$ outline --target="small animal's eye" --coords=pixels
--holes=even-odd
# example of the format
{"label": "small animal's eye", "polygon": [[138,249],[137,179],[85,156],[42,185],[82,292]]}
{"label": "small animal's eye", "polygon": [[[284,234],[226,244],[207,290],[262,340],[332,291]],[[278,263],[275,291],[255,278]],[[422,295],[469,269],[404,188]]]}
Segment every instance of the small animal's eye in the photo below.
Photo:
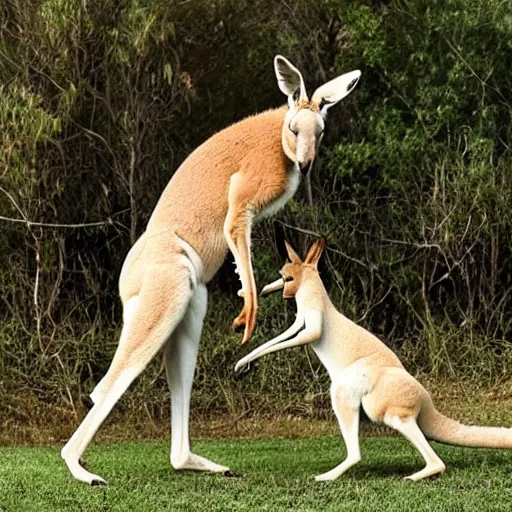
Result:
{"label": "small animal's eye", "polygon": [[293,277],[291,276],[287,276],[284,278],[284,282],[289,282],[293,281]]}
{"label": "small animal's eye", "polygon": [[289,130],[296,136],[298,136],[298,133],[295,129],[294,131],[291,127],[291,123],[289,126]]}

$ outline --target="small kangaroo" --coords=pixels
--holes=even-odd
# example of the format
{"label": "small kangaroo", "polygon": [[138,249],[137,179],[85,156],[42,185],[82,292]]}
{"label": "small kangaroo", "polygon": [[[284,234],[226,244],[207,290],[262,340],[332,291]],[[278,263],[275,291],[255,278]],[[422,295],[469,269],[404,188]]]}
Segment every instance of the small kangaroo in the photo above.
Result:
{"label": "small kangaroo", "polygon": [[344,74],[318,88],[309,101],[301,73],[285,58],[278,55],[273,61],[279,88],[288,98],[288,105],[247,118],[215,134],[192,153],[175,173],[163,193],[150,219],[146,230],[129,252],[120,275],[119,287],[123,308],[123,327],[118,347],[106,374],[91,394],[94,405],[60,454],[75,478],[92,485],[106,484],[104,479],[83,469],[80,458],[96,432],[120,397],[162,347],[172,404],[171,463],[174,468],[229,473],[229,469],[192,453],[189,440],[189,416],[190,396],[202,327],[207,305],[206,285],[218,271],[229,249],[233,254],[242,285],[239,295],[245,300],[243,310],[233,323],[234,328],[245,327],[243,343],[249,340],[256,325],[257,295],[250,254],[251,230],[253,220],[280,210],[297,190],[301,175],[309,173],[323,134],[328,109],[350,93],[361,76],[359,70]]}
{"label": "small kangaroo", "polygon": [[295,298],[297,306],[297,317],[292,326],[282,334],[258,347],[236,364],[235,371],[240,371],[251,362],[267,354],[287,348],[311,343],[314,350],[330,375],[332,405],[340,425],[347,451],[347,459],[331,470],[314,478],[318,481],[335,480],[361,459],[358,435],[360,406],[372,421],[384,423],[400,432],[418,449],[426,463],[425,468],[405,478],[415,481],[443,472],[446,467],[425,438],[447,444],[471,447],[512,448],[512,428],[466,426],[444,416],[435,409],[429,394],[421,384],[405,370],[397,356],[376,337],[338,312],[330,300],[317,270],[317,265],[325,246],[325,240],[314,242],[303,262],[290,245],[286,243],[287,252],[291,263],[285,263],[280,272],[281,278],[263,288],[262,295],[282,289],[284,298]]}

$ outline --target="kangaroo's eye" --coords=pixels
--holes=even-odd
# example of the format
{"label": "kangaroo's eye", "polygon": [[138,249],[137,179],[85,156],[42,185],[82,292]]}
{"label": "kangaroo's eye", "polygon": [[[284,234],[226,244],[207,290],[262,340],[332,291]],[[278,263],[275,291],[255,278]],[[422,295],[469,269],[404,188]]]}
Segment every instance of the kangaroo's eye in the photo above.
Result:
{"label": "kangaroo's eye", "polygon": [[293,277],[291,276],[287,276],[284,278],[284,282],[289,282],[293,281]]}

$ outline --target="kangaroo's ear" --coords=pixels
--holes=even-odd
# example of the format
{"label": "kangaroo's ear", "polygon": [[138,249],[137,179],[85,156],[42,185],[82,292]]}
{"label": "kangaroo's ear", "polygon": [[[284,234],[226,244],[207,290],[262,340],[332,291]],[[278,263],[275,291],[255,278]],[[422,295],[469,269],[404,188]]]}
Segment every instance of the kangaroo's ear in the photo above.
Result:
{"label": "kangaroo's ear", "polygon": [[301,259],[290,244],[286,241],[285,240],[285,244],[288,255],[289,258],[292,263],[296,263],[301,264],[303,263]]}
{"label": "kangaroo's ear", "polygon": [[298,101],[308,100],[303,78],[299,70],[292,65],[287,59],[280,55],[277,55],[274,60],[274,68],[279,88],[284,94],[288,96],[288,101],[291,107],[295,102],[294,93],[299,92]]}
{"label": "kangaroo's ear", "polygon": [[311,101],[319,104],[323,114],[332,106],[341,100],[353,91],[359,80],[361,74],[360,70],[356,70],[342,75],[326,83],[318,88],[314,93]]}
{"label": "kangaroo's ear", "polygon": [[304,263],[314,265],[316,268],[324,250],[326,246],[326,238],[321,238],[314,243],[309,250],[306,257]]}

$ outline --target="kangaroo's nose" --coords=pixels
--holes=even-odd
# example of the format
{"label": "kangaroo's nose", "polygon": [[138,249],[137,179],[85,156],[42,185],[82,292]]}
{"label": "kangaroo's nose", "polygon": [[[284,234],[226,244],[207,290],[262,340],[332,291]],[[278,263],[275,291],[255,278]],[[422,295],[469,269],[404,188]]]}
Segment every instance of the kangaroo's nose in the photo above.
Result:
{"label": "kangaroo's nose", "polygon": [[303,174],[307,173],[310,167],[311,161],[307,161],[301,162],[299,160],[298,165],[299,169],[302,174]]}

